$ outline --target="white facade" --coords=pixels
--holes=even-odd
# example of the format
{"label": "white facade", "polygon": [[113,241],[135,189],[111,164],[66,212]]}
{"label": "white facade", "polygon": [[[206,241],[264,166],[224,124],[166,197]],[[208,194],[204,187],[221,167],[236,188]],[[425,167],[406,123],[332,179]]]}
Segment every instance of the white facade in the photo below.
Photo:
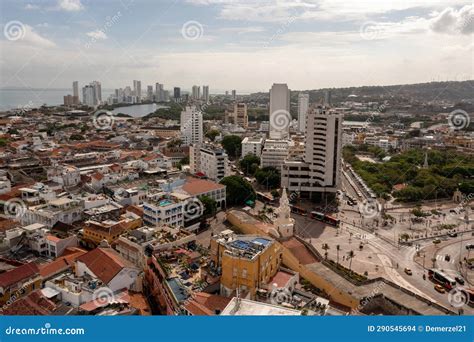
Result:
{"label": "white facade", "polygon": [[192,88],[192,98],[198,100],[196,99],[200,99],[200,87],[196,85],[195,84]]}
{"label": "white facade", "polygon": [[137,80],[134,80],[133,83],[134,90],[134,94],[137,98],[137,102],[141,102],[141,81]]}
{"label": "white facade", "polygon": [[199,144],[203,142],[203,123],[202,112],[194,106],[187,106],[181,113],[181,133],[183,142],[187,145],[194,144]]}
{"label": "white facade", "polygon": [[280,170],[281,166],[288,155],[290,144],[290,142],[286,140],[281,140],[267,139],[265,142],[264,147],[261,154],[261,167],[274,167]]}
{"label": "white facade", "polygon": [[302,196],[307,196],[312,197],[314,193],[336,192],[340,184],[341,151],[342,147],[342,127],[343,115],[335,112],[329,112],[319,109],[315,109],[308,112],[306,123],[305,146],[305,153],[303,159],[295,160],[286,160],[282,168],[281,179],[281,186],[286,188],[290,191],[295,191],[300,192]]}
{"label": "white facade", "polygon": [[306,117],[309,107],[309,94],[305,94],[301,93],[298,96],[298,128],[299,132],[303,132],[305,131],[306,123]]}
{"label": "white facade", "polygon": [[144,214],[143,217],[143,221],[147,224],[151,226],[161,226],[165,225],[177,227],[184,227],[184,221],[183,208],[186,202],[181,202],[170,199],[163,198],[157,201],[146,201],[143,205]]}
{"label": "white facade", "polygon": [[289,137],[289,126],[291,121],[290,112],[290,91],[286,84],[276,84],[275,82],[270,90],[270,133],[269,135],[270,139],[285,139]]}
{"label": "white facade", "polygon": [[264,140],[263,138],[253,138],[245,137],[242,141],[242,146],[241,150],[242,150],[241,154],[242,158],[249,154],[252,154],[258,157],[260,157],[262,153],[262,151]]}
{"label": "white facade", "polygon": [[228,157],[224,150],[220,148],[217,148],[211,145],[192,145],[190,148],[190,167],[192,173],[203,172],[206,176],[206,177],[214,181],[219,182],[224,177],[228,175]]}

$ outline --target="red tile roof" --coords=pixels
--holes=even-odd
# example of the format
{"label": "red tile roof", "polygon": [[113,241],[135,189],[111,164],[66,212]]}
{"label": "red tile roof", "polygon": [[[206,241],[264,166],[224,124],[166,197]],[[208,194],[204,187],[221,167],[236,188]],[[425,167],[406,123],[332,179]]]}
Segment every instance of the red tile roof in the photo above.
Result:
{"label": "red tile roof", "polygon": [[17,283],[31,278],[39,274],[39,270],[37,265],[32,262],[31,263],[25,264],[9,271],[0,274],[0,287],[4,288],[8,288],[8,287]]}
{"label": "red tile roof", "polygon": [[231,300],[231,298],[226,297],[218,295],[209,294],[204,292],[198,292],[193,294],[193,298],[185,305],[185,308],[194,315],[215,315],[217,311],[221,313]]}
{"label": "red tile roof", "polygon": [[225,186],[221,184],[212,181],[201,179],[191,177],[187,177],[186,182],[181,188],[192,196],[198,195],[207,192],[224,188]]}
{"label": "red tile roof", "polygon": [[125,267],[132,267],[133,265],[128,261],[124,259],[116,252],[110,248],[101,248],[99,247],[79,257],[77,261],[85,264],[94,274],[98,278],[105,284],[107,284]]}
{"label": "red tile roof", "polygon": [[15,301],[4,310],[3,309],[3,314],[8,315],[49,315],[57,308],[56,304],[44,296],[43,295],[41,290],[37,290],[32,292],[26,296]]}

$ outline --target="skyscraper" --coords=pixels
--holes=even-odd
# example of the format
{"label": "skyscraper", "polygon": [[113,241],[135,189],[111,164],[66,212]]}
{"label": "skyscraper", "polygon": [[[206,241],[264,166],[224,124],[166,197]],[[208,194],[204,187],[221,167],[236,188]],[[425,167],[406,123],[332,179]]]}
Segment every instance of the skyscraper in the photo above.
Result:
{"label": "skyscraper", "polygon": [[299,131],[304,133],[305,132],[306,120],[306,116],[308,111],[309,105],[309,94],[300,93],[298,96],[298,129]]}
{"label": "skyscraper", "polygon": [[340,185],[341,151],[342,147],[342,127],[343,115],[333,111],[329,111],[320,108],[316,108],[308,111],[307,115],[305,132],[305,152],[302,159],[287,159],[282,166],[281,177],[281,187],[285,187],[290,191],[299,191],[302,198],[310,198],[327,193],[335,193]]}
{"label": "skyscraper", "polygon": [[270,91],[270,139],[287,139],[289,136],[289,127],[291,122],[290,107],[290,91],[286,84],[280,84],[274,83]]}
{"label": "skyscraper", "polygon": [[97,81],[94,81],[82,88],[83,92],[83,103],[88,106],[93,107],[101,104],[102,100],[101,85],[101,83]]}
{"label": "skyscraper", "polygon": [[153,87],[152,85],[148,85],[147,88],[147,100],[152,101],[153,101]]}
{"label": "skyscraper", "polygon": [[207,85],[208,86],[203,86],[203,91],[202,98],[205,103],[208,103],[209,101],[209,86]]}
{"label": "skyscraper", "polygon": [[235,103],[234,106],[234,111],[233,115],[234,119],[234,123],[246,129],[248,126],[247,103]]}
{"label": "skyscraper", "polygon": [[235,100],[236,100],[236,90],[232,90],[232,99]]}
{"label": "skyscraper", "polygon": [[181,113],[180,124],[181,134],[183,142],[187,145],[192,144],[199,144],[203,142],[203,119],[202,112],[195,107],[197,106],[187,106]]}
{"label": "skyscraper", "polygon": [[173,92],[174,90],[173,96],[176,101],[180,99],[181,96],[180,91],[180,87],[174,87]]}
{"label": "skyscraper", "polygon": [[196,100],[200,99],[200,87],[196,85],[193,85],[192,90],[192,98]]}
{"label": "skyscraper", "polygon": [[134,94],[137,98],[137,101],[138,103],[141,102],[141,81],[137,80],[134,80],[133,83],[133,90]]}
{"label": "skyscraper", "polygon": [[155,100],[156,102],[160,102],[164,101],[164,85],[159,83],[156,83],[155,86]]}
{"label": "skyscraper", "polygon": [[78,81],[74,81],[73,84],[73,96],[75,96],[79,98],[79,88]]}

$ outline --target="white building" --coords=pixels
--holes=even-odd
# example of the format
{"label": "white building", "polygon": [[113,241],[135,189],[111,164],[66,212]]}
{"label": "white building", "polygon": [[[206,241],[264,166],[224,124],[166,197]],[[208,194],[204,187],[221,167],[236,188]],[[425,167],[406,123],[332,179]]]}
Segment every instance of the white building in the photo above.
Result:
{"label": "white building", "polygon": [[101,104],[102,102],[101,83],[97,81],[94,81],[84,87],[83,88],[83,103],[88,106],[93,107]]}
{"label": "white building", "polygon": [[144,223],[151,226],[162,226],[164,225],[178,227],[184,227],[185,216],[183,215],[186,202],[167,193],[162,192],[160,193],[147,195],[148,199],[144,202],[143,207],[144,212],[143,219]]}
{"label": "white building", "polygon": [[263,138],[254,138],[246,137],[242,140],[242,144],[241,153],[242,158],[249,154],[252,154],[258,157],[260,157],[262,153],[262,151],[264,140]]}
{"label": "white building", "polygon": [[285,139],[289,137],[289,126],[291,121],[290,110],[290,91],[286,84],[280,84],[274,83],[270,91],[270,133],[269,135],[270,139]]}
{"label": "white building", "polygon": [[47,170],[47,179],[57,183],[64,187],[71,187],[75,186],[79,184],[81,180],[80,172],[78,168],[74,166],[70,165],[63,165],[59,166],[55,166]]}
{"label": "white building", "polygon": [[155,101],[159,102],[163,102],[165,99],[164,89],[164,85],[159,83],[156,83],[155,86]]}
{"label": "white building", "polygon": [[199,172],[203,173],[208,178],[214,181],[219,182],[224,177],[228,175],[228,156],[222,148],[218,148],[211,145],[204,145],[196,144],[190,146],[190,164],[191,172],[195,174]]}
{"label": "white building", "polygon": [[342,146],[342,127],[343,115],[336,112],[319,109],[315,109],[308,112],[306,123],[305,146],[305,153],[303,158],[290,160],[286,160],[282,167],[281,180],[281,186],[287,188],[290,192],[295,191],[299,192],[302,197],[312,197],[317,193],[324,195],[327,192],[335,193],[340,185],[341,152]]}
{"label": "white building", "polygon": [[303,132],[304,134],[306,123],[306,117],[309,107],[309,94],[305,94],[301,93],[298,96],[298,128],[299,132]]}
{"label": "white building", "polygon": [[288,156],[290,146],[290,142],[286,140],[267,139],[265,142],[264,147],[261,154],[261,167],[274,167],[280,171],[281,166],[287,158]]}
{"label": "white building", "polygon": [[183,142],[187,145],[194,144],[199,144],[203,142],[203,121],[202,112],[194,106],[187,106],[181,113],[181,133]]}
{"label": "white building", "polygon": [[80,201],[67,198],[58,198],[45,204],[28,207],[21,219],[22,224],[29,225],[35,223],[39,223],[44,224],[47,228],[52,228],[54,224],[60,221],[67,224],[71,224],[76,221],[79,221],[82,217],[82,212],[84,208],[83,204]]}

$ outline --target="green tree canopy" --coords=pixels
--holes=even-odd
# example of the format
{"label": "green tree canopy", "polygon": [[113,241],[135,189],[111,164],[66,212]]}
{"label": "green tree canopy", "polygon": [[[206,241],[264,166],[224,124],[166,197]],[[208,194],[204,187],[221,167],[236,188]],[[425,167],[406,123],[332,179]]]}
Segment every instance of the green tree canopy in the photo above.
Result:
{"label": "green tree canopy", "polygon": [[239,164],[240,168],[246,175],[250,175],[250,176],[254,175],[260,164],[260,158],[252,154],[247,154],[244,158],[240,160]]}
{"label": "green tree canopy", "polygon": [[272,167],[265,167],[261,169],[258,169],[255,173],[255,177],[258,183],[269,188],[279,188],[281,184],[281,180],[279,171],[276,168]]}
{"label": "green tree canopy", "polygon": [[228,135],[224,137],[222,141],[222,145],[225,150],[229,156],[229,157],[233,157],[236,158],[240,155],[241,149],[241,143],[242,139],[238,136],[234,135]]}
{"label": "green tree canopy", "polygon": [[234,175],[232,176],[225,177],[219,182],[226,186],[226,201],[228,206],[237,205],[243,205],[248,200],[255,201],[256,196],[255,192],[250,183],[246,181],[243,177]]}

